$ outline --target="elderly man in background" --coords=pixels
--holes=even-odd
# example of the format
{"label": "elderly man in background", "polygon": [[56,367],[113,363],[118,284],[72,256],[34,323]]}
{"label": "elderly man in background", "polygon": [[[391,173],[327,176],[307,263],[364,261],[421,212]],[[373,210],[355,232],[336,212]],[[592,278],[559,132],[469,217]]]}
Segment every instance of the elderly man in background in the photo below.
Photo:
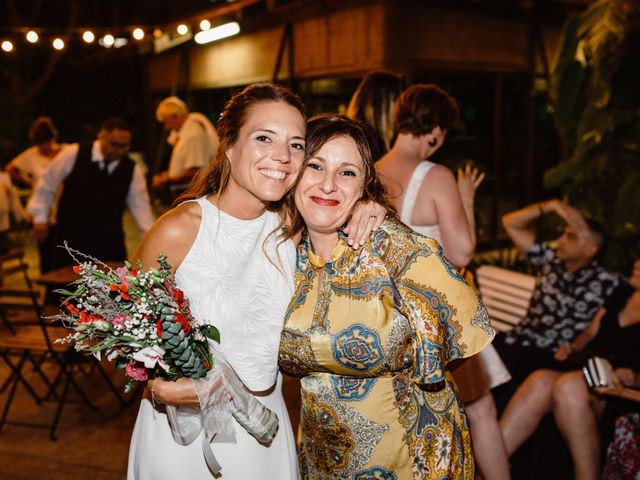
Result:
{"label": "elderly man in background", "polygon": [[[32,217],[34,232],[38,239],[46,236],[50,227],[49,216],[59,184],[64,186],[58,203],[57,226],[55,235],[57,245],[66,240],[71,247],[104,261],[121,261],[126,259],[126,253],[122,218],[125,208],[129,209],[139,229],[144,233],[149,230],[154,221],[144,175],[141,169],[127,156],[131,142],[131,130],[125,121],[118,118],[112,118],[104,122],[95,141],[71,145],[56,157],[41,177],[27,207]],[[55,248],[52,254],[52,269],[74,263],[69,255],[61,249]]]}
{"label": "elderly man in background", "polygon": [[185,103],[174,95],[161,101],[156,110],[156,117],[159,122],[163,123],[165,128],[171,131],[166,141],[173,146],[168,169],[155,175],[152,184],[153,188],[161,193],[170,192],[174,197],[186,188],[200,169],[207,166],[217,153],[219,141],[217,132],[207,117],[200,113],[189,111]]}

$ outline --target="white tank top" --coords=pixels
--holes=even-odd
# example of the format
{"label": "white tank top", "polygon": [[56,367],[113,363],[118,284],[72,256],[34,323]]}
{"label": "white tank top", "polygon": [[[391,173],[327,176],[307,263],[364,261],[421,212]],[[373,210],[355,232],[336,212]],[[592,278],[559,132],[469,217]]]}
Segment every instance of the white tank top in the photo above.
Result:
{"label": "white tank top", "polygon": [[441,236],[439,228],[437,224],[431,225],[414,225],[410,223],[418,193],[426,175],[436,164],[425,159],[416,167],[412,174],[407,187],[401,209],[401,221],[415,231],[425,236],[433,238],[441,243]]}

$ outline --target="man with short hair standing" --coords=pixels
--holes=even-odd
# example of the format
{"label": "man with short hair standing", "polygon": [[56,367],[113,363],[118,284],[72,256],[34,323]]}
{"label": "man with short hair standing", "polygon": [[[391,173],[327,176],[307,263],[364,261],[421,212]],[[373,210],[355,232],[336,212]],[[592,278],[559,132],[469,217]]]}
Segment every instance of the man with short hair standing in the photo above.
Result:
{"label": "man with short hair standing", "polygon": [[171,131],[166,141],[173,146],[168,170],[159,173],[154,176],[152,185],[155,190],[161,191],[171,191],[174,195],[185,189],[200,169],[207,166],[216,155],[219,143],[219,138],[215,129],[207,117],[200,113],[190,112],[185,103],[177,97],[171,96],[161,101],[156,110],[156,117],[159,122],[163,123],[166,129]]}
{"label": "man with short hair standing", "polygon": [[[28,209],[33,218],[34,234],[39,238],[46,235],[50,227],[48,221],[58,186],[63,183],[63,190],[58,203],[57,224],[55,236],[57,245],[67,240],[70,247],[104,261],[120,261],[126,259],[126,253],[122,218],[125,208],[129,209],[139,229],[144,233],[149,230],[154,221],[144,175],[139,167],[127,155],[131,142],[131,131],[126,122],[118,118],[111,118],[104,122],[95,141],[72,145],[57,156],[42,176],[28,205]],[[62,249],[56,248],[52,255],[54,268],[72,264],[73,260]]]}

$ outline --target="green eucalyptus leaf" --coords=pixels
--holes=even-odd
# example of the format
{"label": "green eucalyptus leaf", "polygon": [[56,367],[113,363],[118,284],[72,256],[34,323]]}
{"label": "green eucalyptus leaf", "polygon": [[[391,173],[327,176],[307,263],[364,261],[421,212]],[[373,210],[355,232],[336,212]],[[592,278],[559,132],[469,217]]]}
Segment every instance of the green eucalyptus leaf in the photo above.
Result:
{"label": "green eucalyptus leaf", "polygon": [[218,343],[220,343],[220,333],[218,329],[214,326],[212,325],[205,325],[199,327],[200,332],[206,337]]}

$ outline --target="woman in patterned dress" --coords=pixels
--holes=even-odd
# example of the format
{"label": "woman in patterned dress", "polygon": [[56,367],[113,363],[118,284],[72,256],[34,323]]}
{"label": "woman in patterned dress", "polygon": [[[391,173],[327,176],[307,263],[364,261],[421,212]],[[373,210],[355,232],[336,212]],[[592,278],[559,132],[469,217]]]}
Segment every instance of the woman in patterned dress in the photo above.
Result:
{"label": "woman in patterned dress", "polygon": [[293,194],[287,197],[287,209],[292,220],[284,236],[306,233],[298,249],[295,292],[287,312],[279,352],[280,366],[287,373],[302,377],[302,399],[299,459],[303,479],[474,479],[474,466],[467,420],[453,381],[444,368],[450,361],[475,354],[489,343],[493,335],[486,311],[473,290],[443,256],[438,242],[414,232],[391,215],[360,251],[348,249],[341,229],[357,200],[370,200],[389,206],[384,188],[374,173],[373,162],[378,153],[367,125],[339,116],[325,116],[309,121],[305,164]]}

